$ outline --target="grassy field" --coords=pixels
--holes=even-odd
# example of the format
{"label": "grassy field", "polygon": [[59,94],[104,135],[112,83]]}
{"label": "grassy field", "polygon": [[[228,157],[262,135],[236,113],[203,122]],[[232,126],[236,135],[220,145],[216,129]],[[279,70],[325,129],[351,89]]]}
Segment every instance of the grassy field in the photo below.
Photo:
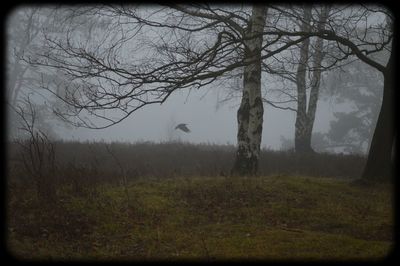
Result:
{"label": "grassy field", "polygon": [[243,259],[258,260],[376,260],[387,256],[393,243],[392,191],[390,185],[379,185],[368,187],[356,185],[349,180],[288,175],[273,175],[264,177],[247,178],[231,177],[202,177],[144,178],[129,182],[126,186],[115,184],[100,184],[78,192],[69,186],[61,186],[58,191],[59,202],[47,207],[39,204],[33,189],[9,188],[8,199],[8,250],[16,259],[61,260],[237,260]]}

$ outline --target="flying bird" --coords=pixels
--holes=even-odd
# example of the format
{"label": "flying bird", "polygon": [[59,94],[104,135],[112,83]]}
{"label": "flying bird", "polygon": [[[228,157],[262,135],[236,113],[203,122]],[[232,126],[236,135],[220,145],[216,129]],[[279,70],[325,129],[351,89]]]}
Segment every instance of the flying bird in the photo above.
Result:
{"label": "flying bird", "polygon": [[189,129],[186,125],[187,124],[182,123],[180,124],[178,124],[175,128],[175,129],[179,129],[187,133],[191,131]]}

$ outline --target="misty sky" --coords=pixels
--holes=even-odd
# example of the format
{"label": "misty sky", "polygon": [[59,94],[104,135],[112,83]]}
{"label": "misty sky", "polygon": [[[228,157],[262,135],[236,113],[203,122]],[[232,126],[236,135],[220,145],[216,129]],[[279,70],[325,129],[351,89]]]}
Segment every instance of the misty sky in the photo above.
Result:
{"label": "misty sky", "polygon": [[[146,106],[136,111],[129,117],[121,122],[106,129],[66,128],[54,125],[54,129],[58,137],[65,140],[96,141],[96,140],[133,142],[140,141],[151,141],[155,142],[177,140],[195,143],[228,144],[236,145],[237,123],[236,114],[241,100],[237,98],[223,104],[218,103],[224,96],[224,89],[217,87],[205,87],[198,90],[187,90],[177,91],[169,97],[163,105],[155,104]],[[282,136],[288,139],[294,139],[295,113],[288,110],[276,109],[264,103],[264,117],[262,143],[262,148],[280,149]],[[320,132],[326,133],[333,118],[333,112],[343,111],[343,106],[337,105],[333,102],[319,99],[313,133]],[[174,129],[178,123],[186,123],[192,132],[186,133]],[[265,86],[272,85],[267,81],[263,81]],[[144,51],[135,51],[141,56]],[[124,51],[131,56],[131,50]],[[320,82],[322,88],[324,83]]]}
{"label": "misty sky", "polygon": [[[218,89],[210,90],[205,88],[198,91],[192,90],[189,95],[187,90],[175,93],[162,105],[156,104],[147,106],[139,110],[125,120],[118,124],[106,129],[90,129],[80,128],[71,130],[60,128],[57,132],[62,139],[87,140],[126,141],[132,142],[139,141],[154,141],[181,140],[195,143],[236,144],[237,123],[236,118],[236,113],[240,103],[238,98],[218,106]],[[294,135],[295,114],[291,111],[277,109],[264,104],[265,111],[264,116],[262,147],[280,149],[280,135],[292,139]],[[339,107],[325,102],[319,105],[316,117],[314,132],[322,131],[326,132],[329,127],[329,123],[332,118],[332,112]],[[191,133],[185,133],[173,128],[179,123],[187,123]]]}

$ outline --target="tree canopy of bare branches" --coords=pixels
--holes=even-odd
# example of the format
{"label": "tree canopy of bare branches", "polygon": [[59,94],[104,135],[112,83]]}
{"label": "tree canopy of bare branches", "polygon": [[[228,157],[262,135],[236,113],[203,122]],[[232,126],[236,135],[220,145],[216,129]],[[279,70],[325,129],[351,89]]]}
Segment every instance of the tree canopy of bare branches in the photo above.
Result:
{"label": "tree canopy of bare branches", "polygon": [[[44,32],[44,47],[33,56],[24,59],[36,67],[63,74],[66,78],[62,81],[50,79],[43,75],[42,86],[68,105],[67,110],[55,109],[57,115],[77,125],[92,128],[105,128],[120,122],[137,110],[147,105],[164,103],[173,92],[184,89],[199,89],[225,80],[242,79],[242,101],[238,113],[238,152],[234,169],[242,175],[256,173],[263,121],[261,86],[262,75],[267,73],[284,75],[290,79],[295,78],[295,71],[285,63],[285,57],[300,45],[308,44],[311,38],[325,39],[327,49],[320,53],[319,58],[311,68],[323,70],[337,67],[349,60],[361,60],[385,75],[383,107],[387,109],[378,120],[385,132],[393,132],[391,118],[392,107],[388,102],[392,89],[392,55],[387,63],[375,59],[371,56],[379,52],[392,53],[393,39],[392,16],[385,8],[360,5],[329,6],[330,14],[321,20],[321,15],[326,9],[318,7],[310,7],[307,17],[302,12],[302,7],[273,5],[225,5],[193,4],[189,5],[171,5],[146,7],[129,5],[107,5],[70,8],[62,7],[57,11],[65,21],[62,34],[52,31]],[[373,143],[382,141],[383,135],[373,138],[370,154],[377,146]],[[385,133],[389,142],[393,143],[393,133]],[[101,124],[92,123],[93,116],[102,120]],[[385,144],[384,154],[393,145]],[[318,83],[319,78],[315,75],[314,84]],[[264,98],[264,102],[273,103]],[[95,20],[96,16],[104,19]]]}

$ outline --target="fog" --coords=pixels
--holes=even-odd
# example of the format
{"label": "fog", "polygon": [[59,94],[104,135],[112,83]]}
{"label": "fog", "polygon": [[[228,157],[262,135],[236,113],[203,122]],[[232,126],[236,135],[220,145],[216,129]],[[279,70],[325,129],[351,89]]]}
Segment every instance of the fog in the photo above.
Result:
{"label": "fog", "polygon": [[[236,145],[237,120],[236,115],[241,99],[233,99],[226,103],[219,103],[219,93],[217,89],[184,91],[174,94],[163,104],[149,105],[137,111],[120,123],[105,129],[95,129],[79,128],[67,129],[63,127],[58,127],[57,132],[60,138],[67,140],[92,141],[98,140],[131,142],[146,141],[161,142],[175,140],[194,143],[227,144]],[[263,126],[262,147],[270,149],[279,150],[281,145],[281,135],[291,140],[294,136],[295,113],[289,110],[282,110],[266,105],[265,109]],[[318,107],[315,124],[315,132],[326,132],[329,128],[329,124],[332,118],[333,111],[344,108],[328,102],[323,102]],[[174,129],[178,123],[186,123],[191,132],[187,133]]]}
{"label": "fog", "polygon": [[393,186],[395,178],[396,160],[395,90],[394,15],[383,6],[324,4],[249,4],[219,5],[203,4],[133,5],[103,4],[95,5],[20,6],[8,14],[5,27],[7,137],[6,142],[7,246],[11,256],[22,260],[149,261],[191,261],[257,260],[378,259],[388,255],[393,242]]}
{"label": "fog", "polygon": [[[163,104],[149,104],[137,110],[120,122],[110,127],[103,129],[90,129],[79,127],[65,126],[56,119],[46,121],[57,139],[81,141],[102,141],[139,142],[148,141],[155,142],[178,141],[194,143],[225,144],[236,145],[238,128],[237,113],[240,103],[240,94],[228,101],[222,101],[227,95],[227,90],[217,84],[210,84],[199,89],[193,89],[185,88],[174,91]],[[18,30],[18,23],[25,23],[18,20],[18,12],[29,12],[29,8],[18,10],[8,17],[8,70],[7,75],[9,83],[13,83],[9,90],[17,92],[22,91],[18,97],[29,95],[42,94],[43,88],[39,85],[30,83],[24,84],[18,81],[19,71],[17,67],[25,66],[30,74],[35,73],[35,68],[16,56],[19,48],[21,54],[33,55],[35,51],[30,50],[29,46],[40,47],[44,41],[43,37],[32,37],[34,45],[27,43],[22,34]],[[322,96],[318,101],[314,124],[313,133],[328,133],[336,112],[349,112],[358,108],[353,106],[355,100],[343,95],[341,102],[329,97],[332,84],[342,87],[351,86],[362,89],[366,86],[375,90],[381,90],[381,81],[377,79],[377,84],[362,85],[362,81],[352,80],[353,77],[347,77],[351,80],[339,84],[337,78],[329,76],[331,72],[322,75],[320,89]],[[281,149],[282,139],[294,140],[296,113],[290,110],[283,110],[264,103],[264,115],[261,148],[277,150]],[[145,48],[138,48],[136,41],[121,49],[122,59],[127,60],[120,65],[129,64],[129,57],[135,58],[132,62],[138,61],[152,53]],[[81,31],[75,37],[75,41],[80,42],[85,39],[85,31],[92,32],[90,18],[85,18]],[[267,78],[262,79],[262,86],[273,90],[276,82],[269,79],[274,75],[263,73]],[[159,37],[163,31],[158,31],[141,33],[141,40],[147,40]],[[112,42],[113,35],[102,38],[99,34],[92,39],[93,43]],[[186,123],[191,131],[187,133],[174,129],[178,123]],[[61,79],[60,72],[46,72],[44,77],[50,79],[56,76]],[[45,118],[52,116],[52,108],[48,106],[43,110]],[[368,22],[375,21],[383,24],[382,16],[375,15]],[[267,90],[263,96],[270,100],[277,98]],[[51,97],[47,96],[38,101],[51,101]],[[36,23],[42,23],[43,18],[39,15]],[[196,42],[202,37],[198,35],[193,37]],[[377,113],[373,109],[371,117],[376,117]],[[9,113],[11,122],[16,118]],[[212,39],[205,38],[205,42],[212,42]],[[45,36],[47,28],[40,32]],[[93,116],[90,120],[96,124],[96,120]],[[162,21],[163,15],[155,18]],[[382,61],[385,56],[376,57]],[[35,30],[28,29],[29,35]],[[287,89],[283,83],[281,90]],[[296,104],[292,104],[292,108],[296,108]],[[43,82],[43,72],[40,80]],[[349,64],[355,68],[359,66]],[[12,77],[17,77],[15,82]]]}

